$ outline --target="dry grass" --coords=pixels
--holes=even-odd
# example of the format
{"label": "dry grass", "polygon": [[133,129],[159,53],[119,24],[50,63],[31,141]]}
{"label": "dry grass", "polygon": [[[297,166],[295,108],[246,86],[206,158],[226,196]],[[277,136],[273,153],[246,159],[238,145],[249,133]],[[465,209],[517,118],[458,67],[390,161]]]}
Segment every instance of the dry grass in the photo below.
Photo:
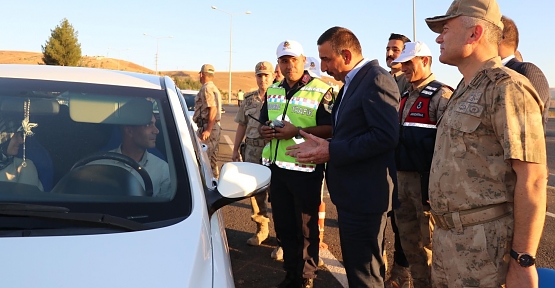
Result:
{"label": "dry grass", "polygon": [[[156,72],[132,62],[99,56],[83,56],[81,61],[80,66],[98,68],[137,72],[151,74]],[[42,57],[42,53],[36,52],[12,51],[0,51],[0,64],[22,64],[43,65]],[[254,71],[248,72],[232,72],[232,90],[235,94],[240,88],[244,91],[251,91],[257,89]],[[228,72],[217,72],[213,83],[222,91],[227,91],[229,83],[229,76]],[[198,81],[198,71],[160,71],[160,74],[169,76],[188,77]],[[336,85],[340,83],[329,77],[324,77],[324,82],[330,82]]]}

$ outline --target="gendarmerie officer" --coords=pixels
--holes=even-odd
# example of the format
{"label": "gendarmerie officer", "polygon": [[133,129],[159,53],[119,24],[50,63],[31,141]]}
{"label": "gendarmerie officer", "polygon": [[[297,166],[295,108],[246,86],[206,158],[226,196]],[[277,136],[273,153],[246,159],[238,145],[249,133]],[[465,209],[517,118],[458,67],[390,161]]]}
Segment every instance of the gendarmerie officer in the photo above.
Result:
{"label": "gendarmerie officer", "polygon": [[402,64],[401,69],[408,82],[412,85],[402,95],[399,111],[400,135],[396,153],[397,165],[398,196],[401,204],[395,211],[395,216],[402,247],[409,263],[414,288],[431,287],[432,233],[434,224],[430,222],[430,206],[428,202],[428,192],[429,174],[437,130],[436,125],[437,121],[445,109],[452,92],[451,88],[437,80],[431,70],[432,58],[432,53],[426,44],[418,41],[405,43],[405,47],[399,57],[392,62]]}

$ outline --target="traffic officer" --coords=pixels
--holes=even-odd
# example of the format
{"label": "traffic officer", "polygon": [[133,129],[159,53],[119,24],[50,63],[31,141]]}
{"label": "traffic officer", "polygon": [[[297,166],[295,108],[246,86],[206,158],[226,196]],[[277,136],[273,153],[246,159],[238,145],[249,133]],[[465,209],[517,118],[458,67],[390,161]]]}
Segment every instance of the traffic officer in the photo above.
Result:
{"label": "traffic officer", "polygon": [[215,71],[214,67],[210,64],[203,64],[199,73],[199,78],[202,86],[195,98],[195,109],[193,117],[193,121],[197,124],[198,128],[197,133],[200,140],[208,146],[207,154],[209,158],[214,177],[217,179],[219,175],[219,170],[217,164],[217,155],[219,147],[220,134],[221,130],[220,126],[221,112],[221,94],[213,82]]}
{"label": "traffic officer", "polygon": [[546,167],[546,149],[542,123],[542,100],[527,78],[512,70],[503,66],[498,55],[498,45],[501,39],[503,27],[500,9],[496,0],[454,0],[445,15],[425,19],[431,30],[439,34],[435,41],[441,46],[440,62],[458,67],[463,77],[437,124],[437,135],[430,176],[429,195],[432,215],[436,224],[433,237],[432,287],[538,287],[538,274],[534,266],[536,254],[545,221],[547,172]]}
{"label": "traffic officer", "polygon": [[430,226],[430,207],[428,201],[428,194],[429,172],[435,143],[437,119],[442,115],[453,90],[450,87],[436,80],[434,75],[431,71],[432,53],[425,43],[419,41],[405,43],[405,47],[399,57],[392,62],[401,65],[404,76],[411,85],[409,89],[402,94],[399,111],[400,129],[400,135],[398,147],[396,153],[397,162],[398,196],[401,204],[394,212],[402,247],[409,263],[414,288],[431,287],[431,258],[433,222]]}
{"label": "traffic officer", "polygon": [[[266,143],[258,131],[260,111],[263,102],[263,98],[268,88],[272,84],[273,78],[273,65],[268,62],[264,61],[256,64],[255,69],[255,74],[258,90],[247,93],[239,108],[234,121],[238,123],[236,131],[232,156],[232,161],[241,161],[241,156],[243,161],[260,164],[261,160],[262,150]],[[268,236],[269,231],[268,227],[269,219],[267,206],[268,192],[260,193],[251,198],[252,213],[251,218],[257,225],[257,230],[255,234],[247,240],[247,244],[257,246],[261,244]],[[239,148],[246,135],[244,152],[240,156]]]}
{"label": "traffic officer", "polygon": [[300,130],[326,138],[331,137],[331,114],[327,108],[332,99],[331,87],[320,80],[311,76],[304,69],[306,59],[301,45],[291,39],[279,44],[277,50],[278,64],[285,78],[282,82],[273,84],[266,93],[266,100],[261,110],[260,118],[261,124],[258,130],[269,143],[264,148],[262,156],[263,164],[270,167],[272,174],[270,191],[273,215],[276,232],[280,239],[283,250],[284,266],[287,275],[278,287],[313,287],[313,280],[316,276],[319,256],[318,208],[321,202],[320,193],[323,177],[324,165],[304,164],[297,163],[294,158],[285,154],[287,147],[304,141],[300,134]]}

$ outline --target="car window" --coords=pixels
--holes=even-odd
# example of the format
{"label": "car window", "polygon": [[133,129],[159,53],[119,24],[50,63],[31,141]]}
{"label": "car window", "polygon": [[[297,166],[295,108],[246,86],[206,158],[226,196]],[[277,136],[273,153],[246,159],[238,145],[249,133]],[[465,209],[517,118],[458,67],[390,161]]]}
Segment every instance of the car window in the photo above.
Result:
{"label": "car window", "polygon": [[187,110],[190,111],[194,111],[195,101],[195,96],[197,95],[189,94],[183,94],[185,101],[187,105]]}
{"label": "car window", "polygon": [[[206,144],[203,144],[195,131],[196,127],[192,127],[193,124],[191,118],[185,118],[190,128],[191,138],[194,139],[195,154],[200,168],[200,172],[204,180],[204,186],[210,189],[215,188],[215,184],[212,180],[214,176],[210,164],[210,160],[207,155],[206,152],[207,149]],[[184,105],[188,106],[186,95],[181,91],[177,91],[177,93],[180,97],[183,109]],[[194,102],[194,95],[193,100]]]}
{"label": "car window", "polygon": [[[40,204],[66,207],[74,212],[102,213],[146,223],[183,219],[189,215],[191,210],[191,196],[188,177],[174,175],[187,175],[176,127],[167,95],[164,90],[57,81],[0,78],[0,203],[10,202]],[[41,223],[52,228],[71,224]],[[27,223],[32,226],[38,223]]]}

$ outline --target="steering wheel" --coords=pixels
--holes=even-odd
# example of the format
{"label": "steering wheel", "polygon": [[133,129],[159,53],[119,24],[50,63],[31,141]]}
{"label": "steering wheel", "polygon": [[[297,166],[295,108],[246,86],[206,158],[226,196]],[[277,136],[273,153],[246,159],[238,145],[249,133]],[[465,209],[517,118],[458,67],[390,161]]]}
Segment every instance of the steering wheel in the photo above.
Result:
{"label": "steering wheel", "polygon": [[119,153],[111,152],[100,152],[85,157],[76,162],[71,169],[72,170],[85,165],[93,161],[104,159],[116,160],[117,161],[122,162],[133,168],[141,177],[145,185],[145,192],[147,196],[153,196],[153,186],[152,181],[148,173],[138,162],[131,158],[125,155]]}

